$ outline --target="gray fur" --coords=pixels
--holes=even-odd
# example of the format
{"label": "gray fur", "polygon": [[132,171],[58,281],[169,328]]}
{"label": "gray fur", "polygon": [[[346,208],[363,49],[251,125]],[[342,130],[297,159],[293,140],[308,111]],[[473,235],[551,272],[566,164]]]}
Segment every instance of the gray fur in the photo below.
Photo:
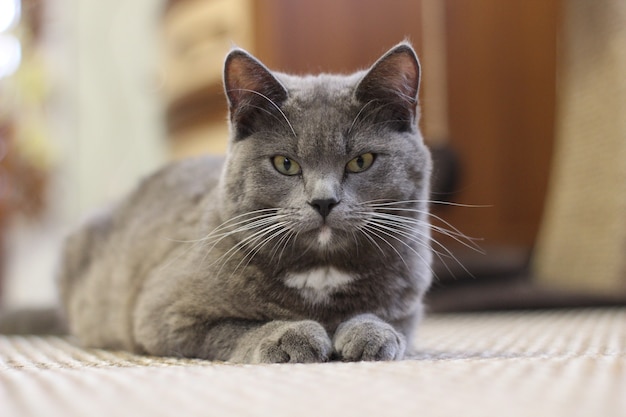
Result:
{"label": "gray fur", "polygon": [[[336,358],[344,360],[401,360],[422,313],[422,298],[431,281],[431,257],[427,205],[431,167],[430,156],[418,130],[417,91],[420,67],[412,48],[405,43],[394,47],[369,70],[346,76],[324,74],[316,76],[298,77],[271,72],[242,50],[233,50],[225,65],[225,84],[230,107],[232,136],[226,160],[204,157],[170,165],[144,181],[126,200],[96,218],[67,240],[60,283],[64,311],[72,333],[86,346],[131,350],[140,353],[253,363],[274,362],[318,362]],[[271,163],[274,155],[284,155],[299,163],[303,173],[291,177],[279,173]],[[378,155],[370,169],[359,173],[346,173],[347,161],[369,152]],[[337,201],[325,218],[310,204],[317,199]]]}

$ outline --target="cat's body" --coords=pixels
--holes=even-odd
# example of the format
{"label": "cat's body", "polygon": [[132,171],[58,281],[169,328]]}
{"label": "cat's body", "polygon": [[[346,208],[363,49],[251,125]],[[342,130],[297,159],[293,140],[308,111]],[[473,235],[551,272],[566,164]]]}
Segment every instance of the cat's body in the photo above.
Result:
{"label": "cat's body", "polygon": [[322,75],[302,78],[272,73],[243,51],[234,50],[226,60],[225,84],[230,106],[232,137],[226,159],[200,158],[169,166],[144,181],[125,201],[98,216],[68,239],[60,278],[61,298],[71,332],[87,346],[125,349],[142,353],[246,362],[300,362],[323,361],[333,357],[345,360],[401,359],[422,314],[422,298],[431,281],[428,211],[427,206],[431,161],[417,128],[419,67],[411,46],[401,43],[368,70],[348,76]]}

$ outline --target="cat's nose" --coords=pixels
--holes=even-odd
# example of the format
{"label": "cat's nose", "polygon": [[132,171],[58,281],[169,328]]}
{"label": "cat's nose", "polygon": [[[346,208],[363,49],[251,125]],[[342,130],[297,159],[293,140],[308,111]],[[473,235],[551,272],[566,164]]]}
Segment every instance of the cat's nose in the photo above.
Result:
{"label": "cat's nose", "polygon": [[339,204],[339,201],[333,198],[328,199],[318,199],[312,200],[309,204],[318,211],[320,215],[325,219],[331,211],[335,206]]}

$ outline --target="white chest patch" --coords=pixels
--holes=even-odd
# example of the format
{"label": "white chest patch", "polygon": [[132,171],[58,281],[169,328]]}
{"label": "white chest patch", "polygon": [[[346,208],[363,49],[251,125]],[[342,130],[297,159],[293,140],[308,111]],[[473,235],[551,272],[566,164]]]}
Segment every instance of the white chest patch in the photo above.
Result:
{"label": "white chest patch", "polygon": [[314,269],[301,273],[287,275],[285,282],[287,286],[301,291],[302,296],[312,302],[319,303],[323,302],[328,299],[329,295],[342,286],[355,280],[353,276],[340,271],[332,267]]}

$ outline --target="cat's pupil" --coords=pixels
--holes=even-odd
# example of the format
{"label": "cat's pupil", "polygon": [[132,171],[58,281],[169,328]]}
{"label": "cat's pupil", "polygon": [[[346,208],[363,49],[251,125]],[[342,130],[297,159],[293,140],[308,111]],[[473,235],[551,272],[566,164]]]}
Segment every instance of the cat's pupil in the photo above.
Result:
{"label": "cat's pupil", "polygon": [[289,172],[291,168],[292,164],[290,160],[288,158],[284,158],[283,165],[285,171]]}
{"label": "cat's pupil", "polygon": [[356,161],[356,163],[360,169],[362,169],[365,163],[363,157],[361,156],[359,156]]}

